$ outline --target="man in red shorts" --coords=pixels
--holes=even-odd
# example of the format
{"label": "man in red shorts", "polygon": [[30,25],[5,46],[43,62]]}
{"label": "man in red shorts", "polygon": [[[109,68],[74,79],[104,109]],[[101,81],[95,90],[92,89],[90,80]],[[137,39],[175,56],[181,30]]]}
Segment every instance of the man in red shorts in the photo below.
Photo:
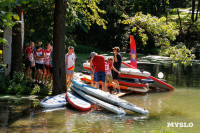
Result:
{"label": "man in red shorts", "polygon": [[96,54],[98,53],[92,52],[91,51],[90,55],[92,59],[92,63],[95,70],[94,73],[94,81],[96,82],[95,87],[98,88],[99,88],[99,81],[102,81],[102,90],[105,91],[106,91],[105,88],[105,79],[106,75],[105,70],[105,60],[103,56],[101,55]]}

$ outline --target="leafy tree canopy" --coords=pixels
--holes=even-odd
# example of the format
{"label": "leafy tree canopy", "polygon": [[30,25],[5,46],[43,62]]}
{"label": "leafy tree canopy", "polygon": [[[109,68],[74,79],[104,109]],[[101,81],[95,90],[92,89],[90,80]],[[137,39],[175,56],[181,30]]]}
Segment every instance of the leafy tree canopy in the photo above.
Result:
{"label": "leafy tree canopy", "polygon": [[177,28],[176,27],[176,23],[170,22],[166,23],[166,18],[164,17],[159,18],[154,16],[152,16],[149,14],[145,15],[140,12],[137,12],[134,17],[130,17],[127,15],[123,15],[125,19],[125,20],[122,21],[122,23],[130,25],[132,28],[132,32],[137,32],[141,38],[142,41],[145,46],[149,37],[149,36],[153,38],[157,46],[160,46],[162,55],[167,55],[173,58],[173,63],[178,60],[187,65],[191,64],[191,60],[195,58],[195,57],[191,52],[191,50],[187,49],[185,45],[175,45],[173,46],[172,42],[176,40],[176,37],[179,33]]}

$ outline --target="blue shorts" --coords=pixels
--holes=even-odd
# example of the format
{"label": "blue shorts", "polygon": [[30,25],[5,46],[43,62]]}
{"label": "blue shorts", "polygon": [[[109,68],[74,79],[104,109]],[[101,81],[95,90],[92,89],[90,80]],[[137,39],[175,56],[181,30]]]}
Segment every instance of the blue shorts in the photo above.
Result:
{"label": "blue shorts", "polygon": [[99,82],[100,81],[105,82],[106,73],[103,71],[98,72],[94,73],[94,80],[95,82]]}

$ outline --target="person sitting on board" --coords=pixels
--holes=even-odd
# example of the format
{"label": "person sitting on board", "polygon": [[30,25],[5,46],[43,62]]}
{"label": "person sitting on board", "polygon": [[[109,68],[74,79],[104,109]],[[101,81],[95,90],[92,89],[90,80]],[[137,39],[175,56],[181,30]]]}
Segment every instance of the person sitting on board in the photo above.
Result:
{"label": "person sitting on board", "polygon": [[102,81],[102,90],[105,91],[106,91],[105,88],[105,79],[106,75],[105,70],[105,60],[103,56],[101,55],[96,54],[98,53],[92,52],[91,51],[90,56],[92,59],[92,63],[95,70],[94,73],[94,80],[96,83],[95,82],[95,87],[99,89],[99,81]]}
{"label": "person sitting on board", "polygon": [[39,47],[41,46],[36,46],[36,51],[34,51],[34,55],[36,68],[36,82],[39,83],[40,83],[41,75],[42,77],[42,72],[44,68],[44,62],[45,54],[44,50]]}
{"label": "person sitting on board", "polygon": [[[120,48],[118,47],[114,47],[113,50],[114,55],[113,60],[114,58],[114,65],[113,63],[114,68],[116,68],[119,72],[121,68],[122,58],[119,52],[120,52]],[[119,76],[119,73],[116,72],[112,70],[113,82],[117,85],[118,93],[120,92],[120,88],[118,80]]]}
{"label": "person sitting on board", "polygon": [[26,66],[24,76],[27,77],[32,78],[31,73],[31,67],[34,66],[33,50],[34,46],[34,42],[30,42],[29,46],[26,48],[25,55],[25,68]]}
{"label": "person sitting on board", "polygon": [[108,91],[108,85],[111,85],[116,92],[117,84],[116,85],[113,81],[112,72],[111,74],[111,69],[116,72],[119,73],[121,73],[116,69],[114,68],[113,63],[113,58],[108,58],[107,62],[105,64],[106,80],[105,81],[106,90]]}
{"label": "person sitting on board", "polygon": [[50,60],[51,48],[51,44],[49,43],[47,43],[46,48],[46,50],[44,50],[45,54],[44,63],[44,67],[43,72],[44,70],[43,74],[42,79],[45,85],[46,83],[47,85],[47,81],[50,75]]}
{"label": "person sitting on board", "polygon": [[92,58],[90,56],[90,64],[91,74],[90,72],[91,78],[91,86],[94,87],[94,68],[92,62]]}
{"label": "person sitting on board", "polygon": [[74,47],[70,46],[68,48],[68,52],[65,56],[65,62],[66,74],[66,78],[67,90],[70,88],[71,84],[71,80],[73,77],[75,65],[75,61],[76,57],[74,51]]}

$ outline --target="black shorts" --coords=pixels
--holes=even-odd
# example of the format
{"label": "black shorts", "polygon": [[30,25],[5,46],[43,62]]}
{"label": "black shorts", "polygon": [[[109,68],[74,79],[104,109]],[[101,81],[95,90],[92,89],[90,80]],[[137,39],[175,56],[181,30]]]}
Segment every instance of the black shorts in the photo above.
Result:
{"label": "black shorts", "polygon": [[42,64],[35,63],[36,67],[36,69],[42,69],[40,70],[44,69],[44,65]]}
{"label": "black shorts", "polygon": [[32,62],[29,60],[25,60],[25,67],[31,67]]}
{"label": "black shorts", "polygon": [[119,74],[117,72],[113,71],[112,72],[113,79],[117,79],[116,80],[119,78]]}
{"label": "black shorts", "polygon": [[53,67],[50,67],[50,73],[53,74]]}

